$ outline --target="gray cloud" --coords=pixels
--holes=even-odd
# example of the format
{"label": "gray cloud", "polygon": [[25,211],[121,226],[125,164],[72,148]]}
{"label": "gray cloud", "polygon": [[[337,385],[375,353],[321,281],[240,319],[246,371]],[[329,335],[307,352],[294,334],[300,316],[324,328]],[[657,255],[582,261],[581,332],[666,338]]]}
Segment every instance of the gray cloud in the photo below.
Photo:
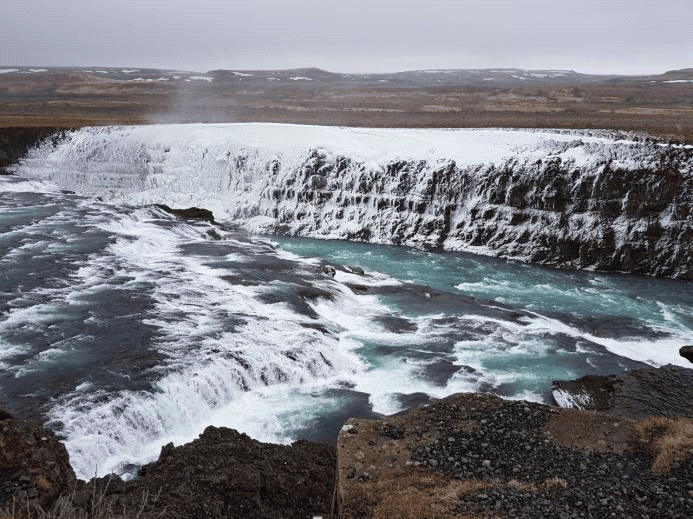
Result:
{"label": "gray cloud", "polygon": [[0,22],[0,65],[84,65],[154,67],[203,71],[217,68],[246,69],[312,66],[343,72],[390,71],[420,68],[467,68],[488,67],[569,68],[586,72],[646,73],[693,66],[693,24],[689,0],[568,0],[424,0],[349,0],[249,1],[185,0],[4,0]]}

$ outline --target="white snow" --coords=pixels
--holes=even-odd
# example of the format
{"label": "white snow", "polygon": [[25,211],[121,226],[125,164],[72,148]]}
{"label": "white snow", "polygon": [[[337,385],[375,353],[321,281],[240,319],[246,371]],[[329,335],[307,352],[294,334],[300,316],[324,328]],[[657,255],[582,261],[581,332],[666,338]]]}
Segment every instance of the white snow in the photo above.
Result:
{"label": "white snow", "polygon": [[0,74],[7,73],[19,72],[19,69],[0,69]]}
{"label": "white snow", "polygon": [[589,395],[585,394],[578,394],[574,395],[564,390],[557,389],[552,391],[553,396],[558,406],[564,408],[585,409],[591,404],[591,399]]}
{"label": "white snow", "polygon": [[[570,142],[579,139],[586,143],[608,143],[613,141],[605,137],[591,137],[541,131],[502,129],[388,129],[335,127],[266,123],[225,123],[221,124],[173,124],[120,127],[99,129],[87,129],[77,133],[75,138],[103,139],[105,141],[120,142],[120,147],[137,144],[151,148],[168,147],[182,151],[186,147],[208,147],[221,150],[242,148],[264,150],[270,153],[300,155],[312,149],[319,149],[367,162],[382,162],[399,159],[438,161],[454,160],[458,166],[499,162],[512,155],[530,154],[539,158],[542,154],[537,150],[547,141]],[[565,153],[580,157],[569,149]]]}
{"label": "white snow", "polygon": [[202,80],[210,82],[214,81],[212,77],[204,76],[190,76],[190,78],[188,79],[195,80]]}
{"label": "white snow", "polygon": [[238,72],[232,71],[232,74],[242,77],[253,77],[253,74],[247,73]]}
{"label": "white snow", "polygon": [[291,77],[288,79],[295,80],[302,80],[311,81],[312,79],[313,78],[303,77],[298,76],[296,77]]}
{"label": "white snow", "polygon": [[539,78],[560,77],[562,77],[566,75],[565,73],[557,72],[547,72],[545,73],[529,73],[529,76]]}
{"label": "white snow", "polygon": [[[411,208],[429,196],[424,190],[439,168],[447,168],[453,160],[461,174],[449,179],[451,187],[505,165],[531,169],[541,160],[558,158],[588,179],[603,166],[604,157],[611,156],[614,165],[628,169],[643,167],[644,161],[630,141],[616,141],[605,132],[561,132],[501,129],[377,129],[255,123],[229,124],[182,124],[83,129],[70,134],[64,142],[35,151],[25,162],[33,175],[55,180],[62,186],[82,194],[101,193],[107,185],[109,196],[132,204],[161,203],[177,207],[202,206],[221,218],[234,219],[254,231],[263,233],[282,221],[297,235],[335,239],[348,237],[368,229],[370,242],[389,243],[393,226],[412,230],[438,219],[436,204],[428,204],[421,214]],[[333,166],[343,157],[347,158],[347,169],[326,169],[321,180],[309,180],[326,183],[335,200],[320,205],[288,193],[316,152]],[[444,247],[450,250],[464,250],[485,255],[508,254],[524,260],[529,252],[512,241],[504,250],[469,245],[461,230],[446,236]],[[472,220],[470,211],[485,201],[470,192],[451,216],[451,228],[462,229]],[[386,173],[394,162],[407,161],[412,186],[400,202],[408,205],[410,210],[399,210],[393,205],[402,179],[398,173]],[[579,238],[594,232],[596,226],[590,223],[590,214],[570,216],[567,232]],[[417,247],[437,240],[437,233],[413,233],[401,243]],[[588,338],[616,351],[633,349],[633,345]],[[631,352],[646,362],[659,363],[662,359],[645,350]],[[525,229],[536,235],[537,227],[550,224],[546,219],[523,224]],[[370,200],[360,201],[362,193]]]}

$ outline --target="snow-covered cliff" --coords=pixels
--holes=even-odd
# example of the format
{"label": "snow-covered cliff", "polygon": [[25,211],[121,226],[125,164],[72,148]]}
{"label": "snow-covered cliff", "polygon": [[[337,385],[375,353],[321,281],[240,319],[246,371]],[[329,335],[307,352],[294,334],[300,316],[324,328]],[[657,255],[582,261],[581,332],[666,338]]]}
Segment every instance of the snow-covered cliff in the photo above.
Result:
{"label": "snow-covered cliff", "polygon": [[58,145],[48,144],[32,152],[25,163],[65,188],[133,203],[164,203],[180,207],[194,205],[213,210],[218,219],[232,219],[253,230],[330,239],[359,240],[439,249],[468,251],[569,268],[633,272],[693,280],[693,149],[646,140],[624,140],[605,134],[535,132],[514,130],[430,130],[362,129],[261,124],[226,125],[174,125],[81,130],[70,134]]}

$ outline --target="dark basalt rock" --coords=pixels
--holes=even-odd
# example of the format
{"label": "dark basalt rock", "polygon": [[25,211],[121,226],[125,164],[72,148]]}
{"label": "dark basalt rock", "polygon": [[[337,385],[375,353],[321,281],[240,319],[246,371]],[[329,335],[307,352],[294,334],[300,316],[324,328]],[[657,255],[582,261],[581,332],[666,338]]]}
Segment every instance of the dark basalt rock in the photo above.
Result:
{"label": "dark basalt rock", "polygon": [[[141,468],[137,480],[123,481],[115,474],[86,482],[76,480],[66,450],[53,433],[33,422],[0,419],[0,515],[13,508],[33,511],[31,516],[43,517],[39,510],[48,511],[55,506],[66,506],[75,517],[86,517],[94,504],[94,496],[98,496],[104,512],[110,510],[125,517],[160,518],[232,517],[282,519],[327,516],[330,509],[336,468],[336,453],[334,447],[301,440],[289,445],[264,444],[232,429],[209,427],[193,442],[177,447],[170,444],[162,447],[159,459]],[[57,501],[61,495],[67,504]]]}
{"label": "dark basalt rock", "polygon": [[206,209],[194,207],[182,209],[175,209],[163,204],[154,204],[154,206],[166,212],[175,216],[180,219],[189,220],[197,220],[206,221],[211,223],[215,223],[214,217],[212,212]]}
{"label": "dark basalt rock", "polygon": [[682,346],[679,351],[680,355],[688,360],[693,363],[693,346]]}
{"label": "dark basalt rock", "polygon": [[141,467],[137,480],[125,482],[114,476],[93,480],[76,494],[75,501],[87,501],[94,489],[105,492],[114,510],[138,511],[142,506],[142,496],[146,494],[151,498],[144,507],[141,517],[159,517],[165,508],[165,517],[174,518],[209,517],[280,518],[305,518],[320,515],[327,516],[330,508],[336,467],[336,453],[334,448],[306,441],[298,441],[290,445],[264,444],[232,429],[208,427],[199,438],[190,443],[177,447],[170,444],[163,447],[158,461]]}
{"label": "dark basalt rock", "polygon": [[693,418],[693,394],[690,389],[693,385],[693,369],[670,365],[659,368],[644,368],[634,370],[621,376],[588,376],[572,381],[554,381],[552,388],[557,401],[564,402],[572,400],[572,407],[606,412],[635,419],[641,419],[650,416],[662,416],[672,418]]}
{"label": "dark basalt rock", "polygon": [[213,229],[210,229],[205,232],[205,236],[206,236],[214,240],[218,241],[222,239],[222,237],[217,231]]}
{"label": "dark basalt rock", "polygon": [[0,128],[0,174],[8,174],[6,168],[19,161],[30,149],[46,139],[58,140],[67,129],[52,127],[10,127],[8,128]]}
{"label": "dark basalt rock", "polygon": [[7,417],[10,413],[4,413],[0,420],[0,510],[15,504],[22,507],[31,506],[39,506],[45,509],[49,509],[60,495],[69,493],[75,487],[76,479],[70,464],[67,451],[52,432],[33,422],[17,421]]}
{"label": "dark basalt rock", "polygon": [[[481,248],[498,256],[564,268],[627,272],[689,280],[693,277],[693,149],[663,146],[654,141],[604,144],[583,142],[577,135],[575,141],[547,143],[540,160],[511,158],[497,165],[459,166],[453,161],[435,164],[417,160],[396,160],[377,168],[354,161],[344,163],[342,158],[314,151],[299,169],[269,178],[267,200],[258,201],[257,213],[274,218],[273,232],[307,236],[333,235],[344,239],[413,246],[428,250]],[[582,166],[557,156],[572,148],[581,148],[590,159]],[[288,187],[301,184],[299,191]]]}

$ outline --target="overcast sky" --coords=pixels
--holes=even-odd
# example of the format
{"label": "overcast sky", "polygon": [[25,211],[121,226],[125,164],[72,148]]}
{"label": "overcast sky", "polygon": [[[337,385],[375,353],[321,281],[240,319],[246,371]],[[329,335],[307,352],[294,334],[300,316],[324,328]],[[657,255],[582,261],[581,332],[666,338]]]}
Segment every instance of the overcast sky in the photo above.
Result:
{"label": "overcast sky", "polygon": [[660,73],[670,69],[693,67],[693,0],[245,0],[3,0],[0,9],[0,66],[102,66],[167,68],[202,72],[214,69],[277,69],[313,66],[337,72],[372,72],[440,68],[480,68],[511,67],[541,69],[567,69],[595,73]]}

